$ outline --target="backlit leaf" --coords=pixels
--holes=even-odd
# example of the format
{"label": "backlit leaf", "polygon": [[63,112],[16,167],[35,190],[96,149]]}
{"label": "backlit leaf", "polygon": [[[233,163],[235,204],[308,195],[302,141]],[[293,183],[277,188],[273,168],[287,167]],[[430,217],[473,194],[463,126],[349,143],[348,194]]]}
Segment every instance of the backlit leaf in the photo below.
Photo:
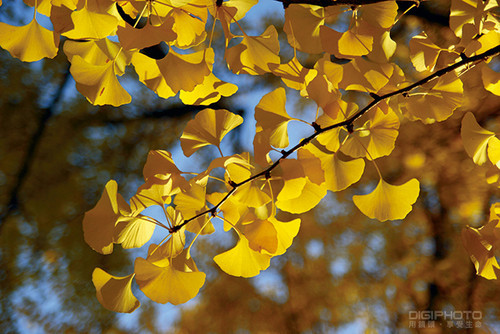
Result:
{"label": "backlit leaf", "polygon": [[140,306],[140,303],[133,294],[131,288],[131,284],[135,274],[133,274],[123,277],[119,277],[111,275],[99,268],[95,268],[92,274],[92,281],[96,289],[97,298],[103,307],[114,312],[131,313]]}
{"label": "backlit leaf", "polygon": [[194,119],[189,121],[180,139],[182,149],[185,155],[189,157],[200,148],[209,145],[214,145],[219,147],[221,141],[227,133],[238,126],[243,123],[243,117],[222,109],[216,110],[208,108],[199,112]]}
{"label": "backlit leaf", "polygon": [[204,284],[206,275],[202,272],[197,271],[179,270],[175,268],[170,264],[159,266],[144,258],[138,257],[135,261],[135,265],[134,269],[136,276],[136,281],[142,291],[147,297],[156,302],[164,304],[169,302],[175,305],[184,303],[193,298],[197,295],[199,290]]}
{"label": "backlit leaf", "polygon": [[232,276],[245,277],[247,278],[256,276],[263,270],[267,269],[270,264],[270,260],[271,256],[257,252],[250,248],[248,240],[244,237],[241,236],[235,247],[214,257],[214,261],[223,271]]}
{"label": "backlit leaf", "polygon": [[209,75],[205,77],[203,83],[197,85],[191,92],[181,90],[179,96],[184,104],[195,105],[208,105],[219,101],[222,96],[228,97],[234,94],[238,90],[238,86],[219,80],[212,72]]}
{"label": "backlit leaf", "polygon": [[471,112],[467,112],[464,116],[462,120],[461,135],[464,145],[464,147],[467,153],[473,160],[476,164],[481,165],[485,163],[488,159],[487,154],[487,148],[489,140],[495,136],[494,133],[484,129],[478,124],[474,116]]}
{"label": "backlit leaf", "polygon": [[271,25],[259,36],[252,36],[244,35],[241,43],[226,50],[225,58],[228,65],[232,72],[236,74],[244,73],[254,75],[260,75],[271,71],[270,64],[280,64],[279,51],[280,50],[276,28]]}
{"label": "backlit leaf", "polygon": [[476,269],[476,274],[488,279],[497,279],[500,274],[500,267],[495,256],[495,249],[492,238],[488,238],[489,235],[493,234],[492,229],[498,229],[498,220],[492,220],[486,225],[478,229],[468,226],[462,230],[462,239],[464,246],[469,254],[472,261]]}
{"label": "backlit leaf", "polygon": [[22,26],[14,26],[0,22],[0,47],[7,50],[13,56],[25,62],[33,62],[46,57],[49,58],[53,58],[57,55],[59,40],[59,34],[53,32],[41,26],[34,17],[28,25]]}
{"label": "backlit leaf", "polygon": [[483,84],[485,89],[494,94],[498,96],[500,96],[500,73],[497,72],[487,66],[483,66],[481,70],[482,74],[482,78]]}
{"label": "backlit leaf", "polygon": [[103,193],[100,199],[94,208],[84,214],[83,225],[84,239],[89,246],[96,251],[103,254],[109,254],[113,251],[113,246],[115,226],[121,219],[129,213],[130,209],[128,205],[123,198],[117,191],[118,187],[116,181],[110,180],[106,185]]}
{"label": "backlit leaf", "polygon": [[416,201],[419,194],[419,183],[415,178],[403,184],[398,186],[391,185],[381,179],[380,180],[377,186],[371,193],[364,195],[353,195],[353,201],[354,203],[362,213],[370,218],[374,218],[380,221],[404,219],[412,209],[412,206]]}
{"label": "backlit leaf", "polygon": [[288,122],[292,119],[287,113],[285,109],[286,99],[285,89],[281,87],[263,96],[259,103],[255,109],[255,118],[257,122],[257,127],[261,127],[264,131],[268,129],[270,130],[270,134],[269,143],[273,146],[279,148],[284,148],[288,146],[289,143],[287,130]]}

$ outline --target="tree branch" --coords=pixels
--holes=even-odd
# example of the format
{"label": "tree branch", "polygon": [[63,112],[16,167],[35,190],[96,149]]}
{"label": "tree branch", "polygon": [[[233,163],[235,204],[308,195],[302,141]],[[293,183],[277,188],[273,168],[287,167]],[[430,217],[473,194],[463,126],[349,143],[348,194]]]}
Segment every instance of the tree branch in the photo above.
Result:
{"label": "tree branch", "polygon": [[[337,6],[341,5],[348,6],[356,6],[365,5],[383,2],[390,1],[394,0],[277,0],[275,1],[282,2],[285,9],[291,4],[305,4],[318,6],[322,7]],[[420,4],[421,0],[399,0],[397,1],[413,2],[417,4],[417,6]]]}
{"label": "tree branch", "polygon": [[276,168],[282,160],[287,158],[290,155],[313,140],[320,134],[339,127],[352,127],[353,123],[359,118],[380,102],[391,97],[408,92],[415,88],[423,85],[436,78],[441,77],[450,72],[462,66],[476,62],[483,61],[488,58],[496,55],[500,53],[500,45],[480,54],[470,57],[464,57],[461,61],[439,70],[424,78],[408,86],[392,92],[379,96],[375,94],[369,94],[374,98],[371,102],[351,117],[343,121],[321,129],[317,124],[313,126],[315,128],[315,132],[309,136],[303,139],[297,144],[289,150],[283,150],[280,158],[274,162],[271,166],[241,182],[232,184],[233,188],[213,207],[183,221],[180,225],[175,226],[169,233],[174,233],[190,222],[204,215],[215,213],[226,200],[241,186],[263,176],[267,178],[270,176],[272,170]]}
{"label": "tree branch", "polygon": [[6,210],[0,216],[0,232],[4,223],[7,219],[19,206],[19,193],[29,172],[34,160],[35,154],[40,142],[40,140],[46,128],[48,121],[53,114],[61,99],[64,88],[70,76],[69,63],[63,75],[61,82],[50,104],[45,108],[41,109],[41,113],[38,126],[30,141],[30,143],[23,162],[21,166],[14,186],[10,192],[9,199],[6,206]]}

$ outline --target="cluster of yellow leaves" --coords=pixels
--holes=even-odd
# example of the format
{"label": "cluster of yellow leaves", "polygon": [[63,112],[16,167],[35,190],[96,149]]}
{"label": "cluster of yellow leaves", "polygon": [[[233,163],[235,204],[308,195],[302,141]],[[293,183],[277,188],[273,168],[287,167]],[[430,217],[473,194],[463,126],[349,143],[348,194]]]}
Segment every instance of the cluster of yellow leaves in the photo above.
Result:
{"label": "cluster of yellow leaves", "polygon": [[[462,230],[462,237],[464,245],[469,254],[471,259],[475,266],[477,275],[483,276],[488,279],[498,279],[500,272],[500,267],[495,256],[496,251],[500,245],[500,203],[497,202],[490,207],[490,215],[488,223],[480,228],[476,228],[468,226]],[[493,184],[500,188],[500,140],[494,133],[483,128],[478,124],[473,114],[469,112],[463,117],[462,122],[461,134],[464,146],[467,153],[473,160],[475,164],[480,165],[487,166],[488,169],[486,173],[487,182]]]}
{"label": "cluster of yellow leaves", "polygon": [[[299,231],[300,217],[286,223],[276,219],[280,211],[301,214],[315,207],[328,192],[346,189],[360,180],[365,170],[365,163],[374,164],[380,178],[370,193],[354,195],[353,201],[357,208],[368,217],[382,221],[402,219],[409,214],[419,194],[419,183],[415,178],[396,186],[384,180],[375,161],[393,152],[403,118],[430,123],[447,120],[462,103],[464,88],[460,76],[465,67],[447,71],[414,87],[407,82],[403,70],[390,60],[397,46],[389,35],[399,11],[395,0],[351,7],[292,4],[286,8],[284,28],[288,42],[295,50],[322,55],[313,66],[305,68],[296,56],[282,64],[278,29],[270,25],[258,36],[248,36],[239,23],[258,0],[129,0],[24,0],[35,9],[31,23],[20,27],[0,23],[0,46],[21,60],[29,62],[56,56],[61,35],[66,39],[63,49],[69,61],[77,89],[93,104],[117,106],[131,102],[131,97],[119,80],[127,71],[127,67],[133,67],[140,82],[164,99],[178,95],[185,104],[208,105],[236,92],[238,87],[217,78],[213,72],[216,51],[211,48],[213,27],[206,23],[220,24],[224,33],[224,57],[227,67],[235,74],[261,75],[270,74],[280,78],[285,86],[317,105],[317,116],[310,121],[313,134],[291,148],[288,128],[291,121],[305,121],[292,117],[286,110],[286,89],[280,86],[262,97],[255,109],[256,131],[253,157],[248,153],[223,156],[220,141],[243,122],[243,118],[226,110],[203,109],[188,123],[180,139],[182,149],[187,158],[205,146],[215,146],[222,155],[212,161],[206,170],[196,174],[179,171],[168,151],[151,151],[144,168],[144,181],[128,204],[120,194],[115,181],[109,181],[97,205],[85,214],[83,225],[85,241],[98,253],[109,254],[116,243],[125,248],[139,248],[149,242],[157,225],[169,233],[159,244],[150,244],[145,257],[136,258],[133,273],[124,277],[113,276],[96,267],[92,277],[98,299],[104,307],[119,312],[133,312],[140,304],[132,292],[133,279],[145,295],[156,302],[180,304],[196,296],[205,281],[205,274],[199,271],[190,251],[199,236],[215,232],[213,221],[222,221],[224,231],[237,237],[234,247],[214,257],[215,264],[232,276],[253,277],[269,266],[271,257],[284,254]],[[452,0],[450,27],[460,41],[446,49],[438,46],[423,32],[413,37],[409,44],[411,60],[416,70],[426,76],[469,57],[483,53],[500,45],[500,24],[492,11],[499,6],[497,0]],[[477,164],[492,163],[487,182],[500,184],[500,141],[493,133],[481,128],[470,113],[463,119],[462,134],[467,152]],[[498,205],[492,207],[491,221],[481,229],[468,228],[463,232],[465,244],[480,275],[495,279],[499,267],[493,254],[497,243]],[[485,63],[480,68],[485,89],[499,96],[500,75]],[[354,102],[347,102],[343,93],[356,90],[372,97],[372,104],[360,109]],[[144,215],[143,210],[156,205],[164,212],[165,221]],[[343,32],[332,28],[341,15],[349,15],[349,24]],[[41,27],[36,15],[49,16],[54,30]],[[224,178],[214,176],[214,171],[223,169]],[[282,156],[272,160],[270,151],[275,151]]]}

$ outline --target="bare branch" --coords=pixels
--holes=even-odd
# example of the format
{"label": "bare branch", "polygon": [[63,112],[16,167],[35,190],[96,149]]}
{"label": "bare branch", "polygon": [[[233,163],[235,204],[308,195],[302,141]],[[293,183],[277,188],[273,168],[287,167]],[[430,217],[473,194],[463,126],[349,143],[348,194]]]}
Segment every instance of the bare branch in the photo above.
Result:
{"label": "bare branch", "polygon": [[462,66],[473,63],[483,61],[488,58],[500,54],[500,46],[497,46],[481,54],[470,57],[464,57],[461,61],[439,70],[428,76],[408,86],[381,96],[374,94],[370,94],[373,99],[371,102],[348,119],[324,128],[320,128],[317,124],[313,126],[315,130],[313,134],[303,139],[297,144],[289,150],[283,150],[281,157],[270,166],[264,170],[239,183],[234,184],[232,189],[225,195],[223,199],[210,209],[204,211],[191,218],[184,220],[184,222],[175,228],[178,230],[190,222],[206,214],[211,213],[219,209],[222,204],[241,186],[258,178],[263,177],[268,177],[272,171],[278,166],[281,161],[299,149],[309,143],[320,134],[339,127],[351,127],[354,122],[363,115],[380,102],[391,97],[410,91],[446,74]]}

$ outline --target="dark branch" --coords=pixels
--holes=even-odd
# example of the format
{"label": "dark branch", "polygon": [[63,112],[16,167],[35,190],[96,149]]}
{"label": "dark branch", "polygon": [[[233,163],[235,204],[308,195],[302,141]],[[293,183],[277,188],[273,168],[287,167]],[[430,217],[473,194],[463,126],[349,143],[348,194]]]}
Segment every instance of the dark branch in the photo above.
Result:
{"label": "dark branch", "polygon": [[69,63],[63,75],[61,82],[50,104],[45,108],[41,109],[41,113],[38,125],[38,127],[32,137],[24,159],[21,166],[14,186],[10,192],[9,199],[6,206],[6,210],[0,216],[0,232],[4,223],[7,219],[19,206],[19,199],[18,199],[20,190],[23,185],[33,163],[36,151],[39,145],[41,137],[43,136],[47,123],[53,114],[61,99],[64,88],[70,76]]}
{"label": "dark branch", "polygon": [[[285,9],[291,4],[305,4],[319,6],[324,7],[344,5],[345,6],[356,6],[372,4],[376,3],[390,1],[394,0],[275,0],[281,2],[282,2]],[[420,0],[401,0],[403,1],[414,2],[419,6]]]}
{"label": "dark branch", "polygon": [[293,153],[313,140],[320,134],[336,128],[345,126],[350,129],[354,122],[363,115],[380,102],[391,97],[409,92],[415,88],[425,84],[436,78],[441,77],[450,72],[462,66],[484,60],[490,57],[495,56],[500,53],[500,45],[481,54],[466,58],[454,64],[439,70],[428,76],[406,87],[381,96],[374,94],[371,95],[373,99],[370,103],[355,114],[346,120],[324,128],[315,127],[314,133],[308,137],[304,138],[297,144],[289,150],[284,150],[281,152],[282,156],[266,169],[258,173],[239,183],[236,183],[230,191],[225,195],[223,199],[212,208],[204,211],[191,218],[184,220],[184,222],[178,226],[178,229],[192,221],[206,214],[213,212],[219,208],[239,187],[258,178],[262,177],[269,178],[271,171],[277,167],[281,161]]}

